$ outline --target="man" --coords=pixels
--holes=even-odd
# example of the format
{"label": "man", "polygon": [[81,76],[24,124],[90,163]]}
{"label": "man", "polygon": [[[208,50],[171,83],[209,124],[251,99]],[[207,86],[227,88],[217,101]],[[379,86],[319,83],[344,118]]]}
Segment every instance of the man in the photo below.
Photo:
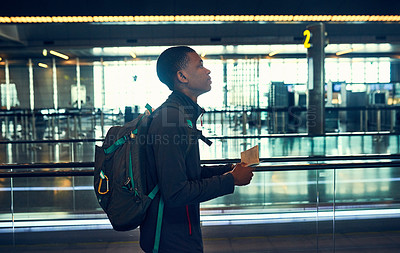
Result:
{"label": "man", "polygon": [[149,135],[153,141],[148,147],[149,172],[148,177],[148,189],[152,189],[158,183],[161,192],[152,202],[141,228],[140,245],[145,252],[153,252],[155,241],[157,217],[159,209],[160,195],[164,203],[162,222],[158,252],[163,253],[203,252],[203,247],[200,223],[200,203],[217,197],[232,193],[235,185],[248,185],[253,177],[252,169],[244,164],[202,167],[200,161],[198,138],[203,138],[195,123],[204,110],[197,103],[197,97],[211,90],[210,70],[203,66],[203,61],[195,51],[188,47],[181,46],[167,49],[159,57],[157,63],[157,72],[159,79],[173,91],[167,100],[153,115],[153,119],[149,131]]}

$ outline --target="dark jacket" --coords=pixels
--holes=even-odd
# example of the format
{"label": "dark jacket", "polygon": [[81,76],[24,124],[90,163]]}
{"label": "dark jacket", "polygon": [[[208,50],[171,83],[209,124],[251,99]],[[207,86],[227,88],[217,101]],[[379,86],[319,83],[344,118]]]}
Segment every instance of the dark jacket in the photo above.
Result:
{"label": "dark jacket", "polygon": [[[200,131],[196,127],[196,121],[203,111],[199,106],[188,97],[182,93],[174,91],[163,105],[154,113],[153,120],[149,129],[149,136],[153,142],[148,146],[147,153],[149,165],[148,182],[148,189],[152,189],[158,183],[160,188],[160,192],[165,202],[159,251],[161,253],[171,252],[175,253],[192,252],[203,252],[203,247],[200,223],[200,203],[227,194],[234,193],[234,179],[231,173],[222,175],[231,169],[231,165],[201,167],[198,140]],[[159,199],[159,193],[149,208],[146,218],[140,228],[140,245],[145,252],[152,252],[154,243]],[[171,104],[179,105],[179,108],[165,105]]]}

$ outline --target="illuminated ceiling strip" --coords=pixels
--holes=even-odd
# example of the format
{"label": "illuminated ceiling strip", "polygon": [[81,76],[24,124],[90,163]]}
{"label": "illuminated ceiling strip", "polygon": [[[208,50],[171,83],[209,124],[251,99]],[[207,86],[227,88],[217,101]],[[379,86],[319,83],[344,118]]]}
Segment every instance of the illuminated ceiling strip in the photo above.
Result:
{"label": "illuminated ceiling strip", "polygon": [[0,17],[0,23],[92,23],[133,22],[148,22],[152,23],[165,22],[400,22],[400,15],[174,15],[167,15],[163,16],[26,16],[8,17],[6,16]]}
{"label": "illuminated ceiling strip", "polygon": [[69,56],[63,54],[55,51],[54,50],[50,50],[50,51],[49,53],[55,56],[57,56],[66,60],[70,59],[69,58]]}

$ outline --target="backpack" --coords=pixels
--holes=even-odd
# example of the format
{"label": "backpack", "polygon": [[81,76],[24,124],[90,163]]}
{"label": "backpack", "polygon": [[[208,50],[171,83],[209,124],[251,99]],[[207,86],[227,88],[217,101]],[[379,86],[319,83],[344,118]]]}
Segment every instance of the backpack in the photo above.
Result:
{"label": "backpack", "polygon": [[101,147],[97,146],[95,148],[94,189],[98,202],[107,215],[113,228],[118,231],[125,231],[137,228],[145,218],[146,212],[152,200],[156,195],[159,189],[157,185],[147,196],[148,191],[146,181],[146,171],[147,167],[146,146],[143,137],[146,138],[151,119],[152,108],[147,103],[146,107],[147,111],[123,126],[113,126],[108,131]]}
{"label": "backpack", "polygon": [[[146,113],[140,115],[135,119],[127,123],[123,126],[114,126],[109,129],[101,147],[95,146],[94,190],[100,205],[107,215],[115,231],[127,231],[137,228],[143,221],[146,215],[147,209],[159,190],[158,184],[150,191],[148,191],[146,181],[147,160],[146,151],[146,143],[148,131],[152,120],[153,109],[150,105],[146,104]],[[153,252],[158,252],[160,238],[164,204],[163,198],[160,197],[158,208],[158,212],[154,247]],[[210,145],[212,142],[202,135],[200,130],[196,130],[198,138]],[[156,110],[164,106],[167,107],[174,107],[180,110],[184,113],[183,109],[174,103],[165,103]],[[189,128],[193,128],[191,120],[186,120]],[[188,153],[192,145],[189,145],[185,153]]]}

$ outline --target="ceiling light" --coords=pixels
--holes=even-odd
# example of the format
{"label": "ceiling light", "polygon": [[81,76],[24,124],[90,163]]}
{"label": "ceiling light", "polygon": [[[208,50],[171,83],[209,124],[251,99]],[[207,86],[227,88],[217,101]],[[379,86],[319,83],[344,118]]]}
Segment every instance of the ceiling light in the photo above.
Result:
{"label": "ceiling light", "polygon": [[148,22],[152,23],[165,22],[314,22],[318,21],[325,22],[400,22],[400,15],[175,15],[164,16],[152,15],[147,15],[145,16],[27,16],[5,17],[0,17],[0,23],[76,23],[107,22]]}
{"label": "ceiling light", "polygon": [[200,56],[202,57],[200,58],[203,58],[207,55],[206,54],[204,51],[203,54],[202,52]]}
{"label": "ceiling light", "polygon": [[11,23],[12,22],[11,19],[12,18],[6,17],[0,17],[0,23]]}
{"label": "ceiling light", "polygon": [[271,57],[275,55],[284,51],[283,47],[282,49],[276,50],[270,53],[269,54],[270,58]]}
{"label": "ceiling light", "polygon": [[131,57],[135,59],[137,56],[132,50],[129,54],[131,55]]}
{"label": "ceiling light", "polygon": [[55,51],[54,50],[50,50],[50,51],[49,53],[55,56],[57,56],[66,60],[70,59],[69,58],[69,56],[63,54]]}
{"label": "ceiling light", "polygon": [[345,54],[350,53],[354,51],[352,47],[351,49],[340,51],[335,54],[338,56]]}
{"label": "ceiling light", "polygon": [[2,58],[0,56],[0,61],[2,61]]}
{"label": "ceiling light", "polygon": [[48,65],[43,63],[38,63],[38,67],[39,66],[43,68],[48,68]]}
{"label": "ceiling light", "polygon": [[338,56],[349,53],[360,50],[361,48],[361,46],[357,46],[359,47],[354,47],[350,49],[345,50],[337,52],[336,55]]}
{"label": "ceiling light", "polygon": [[47,56],[47,49],[43,49],[42,54],[44,55],[42,56]]}

